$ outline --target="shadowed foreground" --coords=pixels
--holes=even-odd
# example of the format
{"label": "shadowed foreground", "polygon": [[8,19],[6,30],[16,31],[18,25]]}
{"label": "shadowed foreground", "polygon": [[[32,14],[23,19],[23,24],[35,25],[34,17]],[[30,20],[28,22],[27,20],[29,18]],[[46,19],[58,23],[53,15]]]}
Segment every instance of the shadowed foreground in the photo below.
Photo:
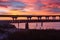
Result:
{"label": "shadowed foreground", "polygon": [[9,35],[9,40],[60,40],[60,30],[56,31],[58,30],[22,30],[24,31],[16,32],[10,36]]}
{"label": "shadowed foreground", "polygon": [[7,38],[15,32],[18,31],[16,27],[13,25],[5,22],[5,23],[0,22],[0,40],[10,40]]}
{"label": "shadowed foreground", "polygon": [[21,29],[17,29],[14,25],[6,23],[4,24],[0,24],[0,40],[60,40],[60,30],[55,30],[51,29],[47,30],[31,30],[33,29],[28,30],[24,29],[26,30]]}

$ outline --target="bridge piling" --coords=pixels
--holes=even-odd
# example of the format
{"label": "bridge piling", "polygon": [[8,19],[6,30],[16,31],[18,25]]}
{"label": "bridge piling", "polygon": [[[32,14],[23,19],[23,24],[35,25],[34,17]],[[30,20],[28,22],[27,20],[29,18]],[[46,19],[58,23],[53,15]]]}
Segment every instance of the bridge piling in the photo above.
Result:
{"label": "bridge piling", "polygon": [[[12,17],[13,21],[11,22],[17,21],[17,17]],[[18,23],[18,29],[19,27],[19,21]]]}
{"label": "bridge piling", "polygon": [[43,22],[41,22],[41,30],[43,26]]}
{"label": "bridge piling", "polygon": [[38,16],[38,20],[41,20],[42,16]]}
{"label": "bridge piling", "polygon": [[60,21],[60,17],[59,15],[59,19]]}
{"label": "bridge piling", "polygon": [[57,19],[56,18],[56,16],[52,16],[53,20]]}
{"label": "bridge piling", "polygon": [[46,20],[49,20],[49,16],[46,16]]}
{"label": "bridge piling", "polygon": [[26,22],[25,27],[25,29],[29,29],[29,24],[30,23]]}

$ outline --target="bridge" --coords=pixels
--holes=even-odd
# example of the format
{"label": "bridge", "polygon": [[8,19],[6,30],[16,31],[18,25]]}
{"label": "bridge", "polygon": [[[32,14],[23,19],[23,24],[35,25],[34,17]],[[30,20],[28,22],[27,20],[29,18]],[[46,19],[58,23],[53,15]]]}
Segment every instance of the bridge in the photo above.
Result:
{"label": "bridge", "polygon": [[[19,27],[19,23],[27,23],[25,25],[25,29],[29,29],[29,23],[34,22],[41,22],[41,27],[43,27],[43,23],[46,22],[60,22],[60,15],[0,15],[0,17],[11,17],[13,19],[11,20],[0,20],[0,22],[4,22],[13,23],[18,23],[18,27]],[[24,20],[18,20],[16,19],[20,17],[26,17],[28,19]],[[36,17],[38,19],[32,19],[32,17]],[[43,19],[41,18],[45,17],[45,19]],[[52,19],[49,18],[52,17]],[[58,17],[58,19],[55,18]]]}

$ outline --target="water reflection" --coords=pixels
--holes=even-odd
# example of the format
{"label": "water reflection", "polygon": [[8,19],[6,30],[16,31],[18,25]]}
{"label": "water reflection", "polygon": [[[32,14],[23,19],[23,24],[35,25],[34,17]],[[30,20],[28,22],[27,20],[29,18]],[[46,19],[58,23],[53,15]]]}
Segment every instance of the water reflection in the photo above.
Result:
{"label": "water reflection", "polygon": [[[43,23],[43,27],[41,27],[41,23],[37,22],[33,23],[29,23],[29,29],[60,29],[60,22],[45,22]],[[19,28],[21,29],[25,29],[25,23],[19,23]],[[18,27],[18,23],[10,23],[16,26],[17,29]]]}

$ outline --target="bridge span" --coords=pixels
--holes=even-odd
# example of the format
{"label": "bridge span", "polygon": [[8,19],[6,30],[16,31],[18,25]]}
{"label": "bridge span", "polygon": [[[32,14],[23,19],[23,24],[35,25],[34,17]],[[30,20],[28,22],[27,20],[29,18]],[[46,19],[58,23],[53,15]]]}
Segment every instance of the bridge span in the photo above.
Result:
{"label": "bridge span", "polygon": [[[60,15],[0,15],[0,17],[11,17],[13,19],[11,20],[0,20],[0,22],[4,22],[13,23],[18,23],[18,27],[19,27],[19,23],[27,23],[25,25],[26,29],[29,29],[29,23],[34,22],[41,22],[41,27],[43,27],[43,23],[46,22],[60,22]],[[26,17],[28,19],[24,20],[19,20],[16,18],[20,18],[21,17]],[[38,19],[32,19],[32,17],[36,17]],[[42,17],[45,17],[45,19],[42,19]],[[49,18],[52,17],[52,19]],[[55,18],[58,17],[58,19]]]}

